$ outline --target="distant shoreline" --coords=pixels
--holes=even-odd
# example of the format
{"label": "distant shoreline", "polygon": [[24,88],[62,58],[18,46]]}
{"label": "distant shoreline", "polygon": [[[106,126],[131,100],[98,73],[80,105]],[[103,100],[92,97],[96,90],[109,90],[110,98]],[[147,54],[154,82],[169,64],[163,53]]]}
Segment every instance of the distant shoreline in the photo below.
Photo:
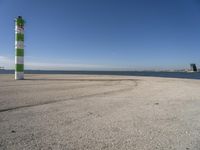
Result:
{"label": "distant shoreline", "polygon": [[[200,72],[183,72],[179,71],[175,72],[169,71],[71,71],[53,70],[25,70],[25,74],[75,74],[82,75],[80,74],[87,75],[114,75],[131,76],[142,76],[159,77],[174,78],[178,78],[195,79],[200,79]],[[0,70],[0,74],[14,74],[14,70]]]}

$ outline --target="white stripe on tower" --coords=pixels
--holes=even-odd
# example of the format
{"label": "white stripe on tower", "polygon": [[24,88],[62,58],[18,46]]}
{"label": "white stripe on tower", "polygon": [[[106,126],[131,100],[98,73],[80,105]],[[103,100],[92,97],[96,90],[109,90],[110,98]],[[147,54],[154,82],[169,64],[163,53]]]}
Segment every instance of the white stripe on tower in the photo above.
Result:
{"label": "white stripe on tower", "polygon": [[24,64],[24,57],[20,56],[15,56],[15,64]]}
{"label": "white stripe on tower", "polygon": [[15,79],[18,80],[24,79],[24,21],[21,16],[17,16],[19,17],[15,19]]}
{"label": "white stripe on tower", "polygon": [[17,26],[15,28],[15,33],[24,33],[24,30],[21,28]]}
{"label": "white stripe on tower", "polygon": [[24,49],[24,42],[22,41],[15,41],[15,49],[20,48],[20,49]]}

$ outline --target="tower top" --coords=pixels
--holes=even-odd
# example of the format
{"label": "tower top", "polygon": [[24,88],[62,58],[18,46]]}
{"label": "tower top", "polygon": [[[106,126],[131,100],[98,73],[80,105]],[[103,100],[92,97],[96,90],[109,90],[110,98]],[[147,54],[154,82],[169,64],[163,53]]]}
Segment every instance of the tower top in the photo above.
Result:
{"label": "tower top", "polygon": [[23,16],[18,16],[15,20],[18,26],[22,26],[23,27],[25,22],[23,18],[21,17]]}

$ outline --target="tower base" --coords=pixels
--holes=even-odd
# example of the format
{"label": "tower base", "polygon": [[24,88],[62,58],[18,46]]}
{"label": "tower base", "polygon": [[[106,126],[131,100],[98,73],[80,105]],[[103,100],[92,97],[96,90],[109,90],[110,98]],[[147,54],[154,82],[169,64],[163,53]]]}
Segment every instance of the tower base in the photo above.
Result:
{"label": "tower base", "polygon": [[15,72],[15,80],[23,80],[24,78],[24,72]]}

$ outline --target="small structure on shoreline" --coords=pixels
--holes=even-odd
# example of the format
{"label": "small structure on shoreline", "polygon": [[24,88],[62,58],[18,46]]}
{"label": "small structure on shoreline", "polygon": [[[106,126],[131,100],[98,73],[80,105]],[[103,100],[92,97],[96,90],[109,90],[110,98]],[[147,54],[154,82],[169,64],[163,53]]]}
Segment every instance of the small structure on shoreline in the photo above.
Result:
{"label": "small structure on shoreline", "polygon": [[197,72],[198,71],[196,66],[197,65],[193,63],[191,64],[190,65],[190,71],[193,72]]}

